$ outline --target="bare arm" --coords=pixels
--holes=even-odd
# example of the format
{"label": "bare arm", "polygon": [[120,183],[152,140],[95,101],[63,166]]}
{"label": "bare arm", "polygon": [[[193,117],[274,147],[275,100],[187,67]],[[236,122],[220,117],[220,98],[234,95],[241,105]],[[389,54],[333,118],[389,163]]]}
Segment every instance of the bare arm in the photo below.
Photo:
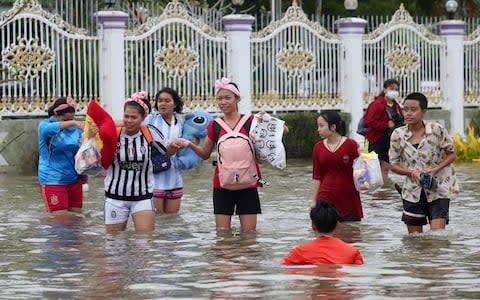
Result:
{"label": "bare arm", "polygon": [[210,156],[213,150],[214,146],[214,142],[212,141],[207,137],[204,140],[203,146],[198,145],[191,141],[186,140],[187,144],[186,146],[191,147],[192,150],[204,160],[208,159]]}

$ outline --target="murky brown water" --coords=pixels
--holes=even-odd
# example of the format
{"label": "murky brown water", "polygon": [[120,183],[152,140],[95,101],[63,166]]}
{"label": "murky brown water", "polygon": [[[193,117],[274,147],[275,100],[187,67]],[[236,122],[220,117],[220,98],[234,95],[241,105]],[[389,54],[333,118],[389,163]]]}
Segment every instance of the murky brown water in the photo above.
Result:
{"label": "murky brown water", "polygon": [[279,259],[297,244],[313,238],[310,228],[308,210],[311,193],[311,168],[308,161],[289,161],[288,169],[281,171],[264,168],[265,177],[270,181],[270,186],[261,190],[263,214],[259,217],[258,232],[254,234],[240,235],[238,219],[234,219],[235,232],[229,236],[218,236],[214,230],[214,219],[211,198],[211,185],[212,167],[207,164],[185,175],[186,189],[181,214],[177,216],[160,216],[154,233],[150,235],[135,234],[130,223],[127,231],[114,236],[104,234],[102,179],[90,179],[90,191],[85,194],[84,215],[76,217],[52,216],[45,213],[34,176],[0,175],[0,299],[153,299],[178,298],[199,299],[222,298],[307,299],[313,298],[348,299],[364,298],[369,299],[476,299],[480,298],[480,222],[478,216],[480,209],[480,164],[457,166],[463,192],[458,199],[451,203],[451,221],[445,232],[407,236],[405,227],[401,221],[401,202],[395,191],[383,190],[374,197],[365,195],[362,199],[366,218],[360,223],[342,224],[336,235],[356,245],[362,251],[366,264],[359,267],[350,266],[286,267],[278,265]]}

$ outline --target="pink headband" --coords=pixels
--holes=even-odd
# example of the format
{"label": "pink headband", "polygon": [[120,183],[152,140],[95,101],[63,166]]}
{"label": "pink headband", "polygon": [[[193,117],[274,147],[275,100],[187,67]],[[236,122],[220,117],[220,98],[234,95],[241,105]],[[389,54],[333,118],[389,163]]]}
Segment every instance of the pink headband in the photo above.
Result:
{"label": "pink headband", "polygon": [[61,104],[54,109],[53,112],[56,112],[64,110],[71,107],[75,109],[75,102],[73,98],[69,97],[66,98],[66,103],[62,104]]}
{"label": "pink headband", "polygon": [[233,85],[230,79],[224,77],[224,78],[215,81],[215,93],[217,93],[222,89],[228,90],[230,91],[239,97],[240,97],[240,93],[238,89]]}
{"label": "pink headband", "polygon": [[145,115],[148,115],[150,111],[148,107],[144,101],[142,100],[146,98],[146,92],[144,91],[140,91],[142,92],[138,92],[131,95],[131,97],[126,99],[125,102],[126,103],[131,102],[135,102],[139,104],[144,110],[145,111]]}

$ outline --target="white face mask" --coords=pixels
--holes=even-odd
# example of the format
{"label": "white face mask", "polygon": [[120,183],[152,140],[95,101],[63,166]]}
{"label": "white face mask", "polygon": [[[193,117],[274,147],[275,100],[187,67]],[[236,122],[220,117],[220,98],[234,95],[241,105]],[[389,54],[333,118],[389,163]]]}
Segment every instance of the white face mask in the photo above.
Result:
{"label": "white face mask", "polygon": [[388,90],[386,94],[385,93],[386,98],[392,99],[392,100],[397,98],[399,96],[399,92],[394,90]]}

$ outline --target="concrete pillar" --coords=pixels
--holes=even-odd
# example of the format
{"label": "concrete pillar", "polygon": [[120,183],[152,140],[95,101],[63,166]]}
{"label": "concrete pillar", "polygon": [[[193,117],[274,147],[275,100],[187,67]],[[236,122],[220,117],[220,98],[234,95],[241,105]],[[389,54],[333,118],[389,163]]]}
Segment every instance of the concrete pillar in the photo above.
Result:
{"label": "concrete pillar", "polygon": [[456,132],[462,136],[465,136],[464,103],[464,38],[466,30],[466,23],[459,20],[446,20],[439,23],[440,35],[444,37],[446,44],[445,62],[443,71],[444,73],[442,86],[446,99],[443,109],[450,111],[451,133]]}
{"label": "concrete pillar", "polygon": [[227,37],[227,77],[237,84],[238,84],[242,99],[239,104],[239,110],[242,114],[251,112],[251,73],[250,50],[250,36],[252,29],[252,25],[255,20],[255,18],[249,15],[241,14],[236,14],[234,15],[227,15],[222,19]]}
{"label": "concrete pillar", "polygon": [[342,42],[343,48],[342,57],[343,55],[343,67],[341,73],[340,79],[342,83],[341,89],[343,94],[344,104],[344,111],[351,113],[351,119],[350,128],[346,130],[348,135],[358,141],[362,141],[364,138],[356,133],[357,125],[363,114],[363,88],[362,84],[363,80],[363,57],[362,38],[367,24],[366,20],[359,18],[344,18],[336,21],[336,25]]}
{"label": "concrete pillar", "polygon": [[124,36],[127,24],[128,14],[120,11],[100,11],[95,14],[94,18],[97,22],[97,27],[98,31],[101,35],[100,64],[100,95],[106,111],[110,113],[113,119],[121,119],[123,116],[123,105],[125,97],[125,65],[124,42]]}

